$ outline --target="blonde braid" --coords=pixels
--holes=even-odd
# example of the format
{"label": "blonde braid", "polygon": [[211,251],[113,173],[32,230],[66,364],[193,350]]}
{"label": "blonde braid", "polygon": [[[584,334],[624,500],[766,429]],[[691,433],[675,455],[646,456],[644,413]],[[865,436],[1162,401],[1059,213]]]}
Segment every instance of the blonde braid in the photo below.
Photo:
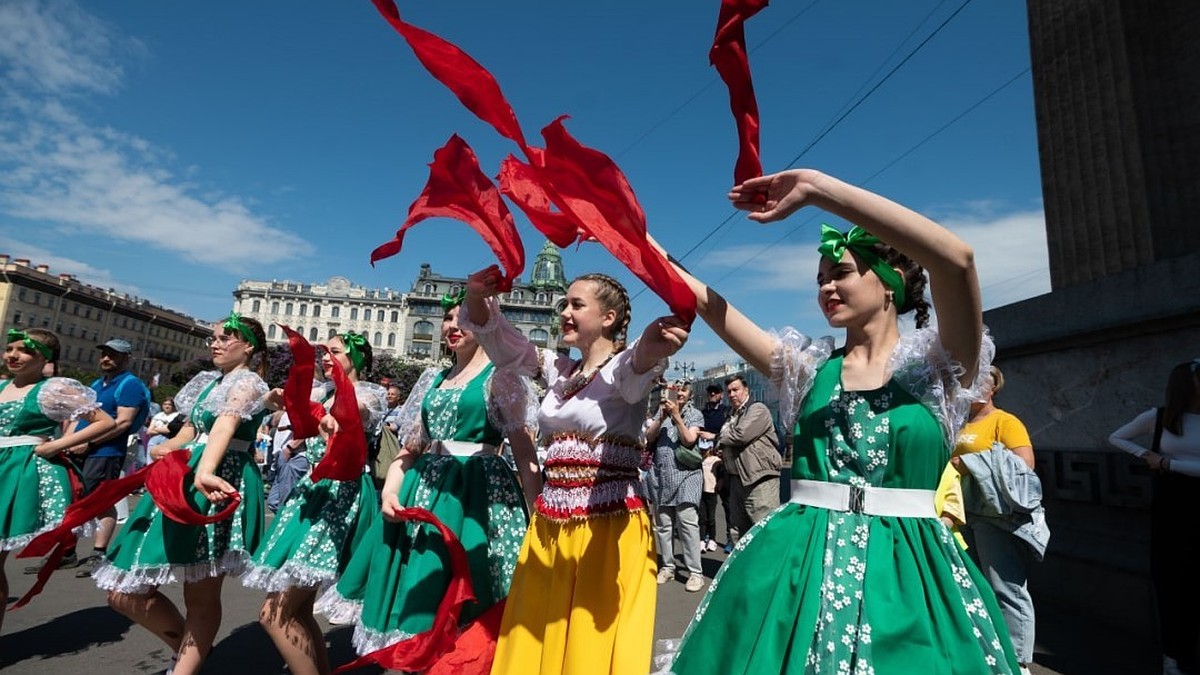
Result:
{"label": "blonde braid", "polygon": [[592,281],[595,285],[595,295],[605,310],[612,310],[616,312],[616,321],[609,337],[614,342],[614,353],[620,352],[625,348],[627,340],[627,330],[631,316],[630,300],[627,291],[616,279],[601,273],[589,273],[578,277],[573,281]]}

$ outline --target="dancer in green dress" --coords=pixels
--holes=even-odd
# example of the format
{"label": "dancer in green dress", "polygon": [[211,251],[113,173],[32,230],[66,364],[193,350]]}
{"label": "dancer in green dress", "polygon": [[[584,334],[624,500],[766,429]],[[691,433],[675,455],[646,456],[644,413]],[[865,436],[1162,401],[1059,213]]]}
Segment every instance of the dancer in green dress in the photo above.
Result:
{"label": "dancer in green dress", "polygon": [[[73,497],[66,464],[50,461],[63,450],[94,439],[112,430],[116,423],[97,405],[95,392],[77,381],[66,378],[43,376],[43,367],[59,360],[60,342],[53,332],[41,329],[17,330],[7,331],[4,354],[6,368],[11,378],[0,381],[0,601],[0,629],[3,624],[9,588],[3,568],[9,551],[22,548],[36,536],[59,525]],[[63,421],[86,418],[90,424],[83,429],[54,440]]]}
{"label": "dancer in green dress", "polygon": [[[192,485],[185,490],[187,500],[202,515],[217,513],[233,492],[241,493],[241,502],[230,517],[211,525],[187,526],[166,517],[152,499],[143,497],[107,552],[107,559],[93,576],[98,586],[109,591],[109,605],[153,633],[174,651],[173,663],[163,672],[176,675],[191,675],[199,671],[211,648],[221,620],[221,587],[226,574],[241,575],[259,543],[264,526],[262,478],[253,457],[253,442],[265,410],[263,400],[269,391],[260,374],[248,369],[253,361],[265,371],[265,336],[260,322],[234,314],[218,326],[209,344],[216,371],[202,372],[186,384],[175,397],[178,408],[190,421],[175,437],[153,449],[154,460],[180,449],[191,450]],[[157,589],[160,585],[182,581],[186,616],[171,601]]]}
{"label": "dancer in green dress", "polygon": [[507,596],[510,579],[528,523],[526,500],[513,472],[498,451],[506,437],[520,468],[526,495],[535,495],[540,488],[531,433],[536,424],[536,399],[528,380],[496,370],[471,333],[458,328],[461,294],[443,298],[442,337],[455,356],[452,368],[427,368],[409,395],[398,417],[402,450],[389,470],[382,493],[384,521],[377,522],[353,557],[337,586],[322,598],[319,609],[333,618],[356,621],[353,643],[359,654],[367,654],[429,630],[450,580],[449,557],[439,533],[416,522],[397,522],[395,513],[406,506],[428,509],[457,535],[466,551],[477,602],[467,605],[460,616],[459,625],[467,624]]}
{"label": "dancer in green dress", "polygon": [[[300,478],[274,519],[242,582],[248,587],[268,591],[258,619],[294,675],[324,675],[330,671],[323,632],[312,613],[318,592],[334,583],[354,550],[379,514],[371,475],[363,471],[357,481],[340,481],[326,478],[314,483],[310,474]],[[386,390],[380,385],[358,380],[371,370],[373,351],[363,336],[349,333],[331,337],[326,344],[322,361],[326,382],[332,378],[335,359],[354,386],[354,393],[367,435],[373,433],[387,411]],[[327,454],[327,436],[292,441],[297,452],[303,447],[313,468]],[[338,392],[321,389],[313,393],[329,410]],[[273,390],[267,404],[281,405],[282,390]],[[336,428],[336,422],[328,413],[322,421],[323,429]]]}
{"label": "dancer in green dress", "polygon": [[[729,197],[759,223],[781,219],[810,204],[858,224],[846,235],[825,225],[816,278],[820,305],[830,326],[845,329],[845,346],[834,351],[832,338],[813,341],[789,329],[778,335],[762,330],[704,284],[684,273],[697,298],[699,315],[749,364],[781,386],[781,419],[794,429],[793,498],[750,529],[739,541],[699,607],[669,671],[683,674],[979,674],[1016,673],[1018,669],[999,608],[986,580],[958,546],[934,508],[934,491],[970,405],[977,373],[986,372],[995,348],[984,332],[972,249],[948,230],[892,201],[811,170],[794,170],[750,180],[734,188]],[[939,326],[929,329],[923,266],[929,275]],[[901,336],[897,316],[914,311],[917,331]]]}

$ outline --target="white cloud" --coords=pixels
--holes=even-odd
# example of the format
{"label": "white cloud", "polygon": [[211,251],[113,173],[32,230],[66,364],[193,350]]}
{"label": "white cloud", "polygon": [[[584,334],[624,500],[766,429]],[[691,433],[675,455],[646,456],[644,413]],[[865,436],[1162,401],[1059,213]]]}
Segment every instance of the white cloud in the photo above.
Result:
{"label": "white cloud", "polygon": [[195,184],[193,167],[181,168],[192,180],[180,180],[172,169],[172,152],[124,131],[90,124],[71,105],[77,95],[114,94],[123,78],[122,62],[139,47],[78,5],[62,2],[15,2],[0,8],[0,61],[10,64],[0,68],[0,87],[7,91],[0,100],[4,121],[0,123],[0,210],[12,216],[47,224],[65,236],[83,234],[151,246],[195,262],[237,272],[306,255],[313,250],[307,242],[278,227],[249,207],[248,200]]}
{"label": "white cloud", "polygon": [[4,249],[0,252],[9,254],[12,259],[29,259],[30,265],[49,264],[51,274],[72,274],[84,283],[104,289],[111,288],[122,293],[133,295],[141,295],[138,287],[123,283],[114,277],[110,270],[97,268],[88,263],[59,255],[40,247],[13,239],[5,233]]}

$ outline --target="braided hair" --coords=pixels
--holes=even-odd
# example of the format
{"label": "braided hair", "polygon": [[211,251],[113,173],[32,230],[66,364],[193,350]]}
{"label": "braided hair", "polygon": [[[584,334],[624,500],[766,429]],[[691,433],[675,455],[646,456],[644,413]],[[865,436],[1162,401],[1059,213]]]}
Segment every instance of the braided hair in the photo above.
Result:
{"label": "braided hair", "polygon": [[593,283],[595,295],[604,310],[613,310],[616,314],[616,320],[605,336],[614,342],[614,353],[620,352],[625,348],[627,340],[627,331],[630,320],[630,300],[627,291],[616,279],[601,273],[589,273],[577,277],[572,283],[582,281],[589,281]]}
{"label": "braided hair", "polygon": [[914,261],[896,249],[882,242],[871,246],[871,250],[890,266],[899,269],[904,279],[906,301],[905,306],[896,308],[898,314],[905,314],[911,311],[915,312],[914,320],[917,328],[923,328],[928,326],[931,306],[925,297],[925,290],[927,286],[927,280],[924,269]]}

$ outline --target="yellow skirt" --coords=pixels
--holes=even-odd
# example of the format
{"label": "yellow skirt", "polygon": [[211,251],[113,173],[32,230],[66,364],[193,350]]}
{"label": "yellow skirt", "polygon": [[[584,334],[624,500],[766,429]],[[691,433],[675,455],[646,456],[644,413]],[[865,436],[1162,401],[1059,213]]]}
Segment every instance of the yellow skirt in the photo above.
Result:
{"label": "yellow skirt", "polygon": [[649,519],[644,510],[565,522],[550,521],[535,512],[518,560],[502,622],[491,675],[641,675],[649,672],[652,656],[657,585],[652,533]]}

